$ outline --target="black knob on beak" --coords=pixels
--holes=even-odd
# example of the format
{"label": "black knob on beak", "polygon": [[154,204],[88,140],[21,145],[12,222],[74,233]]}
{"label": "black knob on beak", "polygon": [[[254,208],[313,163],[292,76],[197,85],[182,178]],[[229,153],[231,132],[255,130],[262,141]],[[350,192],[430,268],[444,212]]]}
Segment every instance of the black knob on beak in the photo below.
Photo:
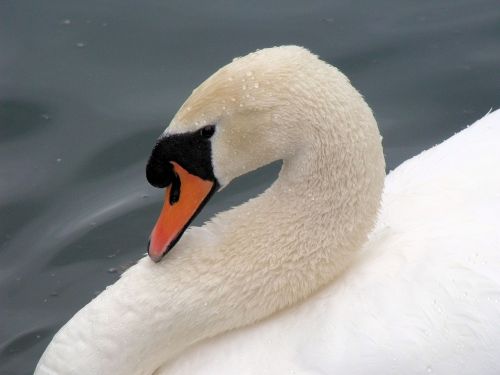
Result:
{"label": "black knob on beak", "polygon": [[159,141],[155,146],[150,157],[146,167],[146,176],[149,183],[153,186],[159,188],[164,188],[170,185],[176,178],[173,166],[166,157],[166,156],[161,143]]}

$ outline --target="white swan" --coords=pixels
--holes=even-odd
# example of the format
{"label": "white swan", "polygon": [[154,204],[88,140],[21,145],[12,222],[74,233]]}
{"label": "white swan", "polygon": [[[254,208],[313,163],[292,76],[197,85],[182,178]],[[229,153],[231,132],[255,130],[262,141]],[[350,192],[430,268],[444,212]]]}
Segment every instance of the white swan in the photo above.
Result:
{"label": "white swan", "polygon": [[[279,178],[264,194],[218,216],[200,228],[190,228],[171,252],[157,265],[145,258],[126,272],[121,279],[77,313],[56,335],[39,362],[35,374],[45,374],[390,374],[500,374],[500,159],[500,110],[488,115],[472,127],[403,164],[387,177],[377,224],[367,239],[377,217],[384,178],[384,162],[378,130],[370,109],[343,74],[300,47],[278,47],[253,53],[222,68],[191,94],[164,135],[166,148],[153,152],[150,180],[157,185],[168,185],[165,210],[186,205],[186,188],[210,181],[196,202],[201,205],[216,184],[225,185],[233,178],[277,159],[285,160]],[[161,217],[152,235],[151,256],[158,261],[195,212],[193,208],[165,233]],[[170,160],[175,168],[162,169],[161,158],[180,157],[172,147],[180,138],[191,144],[189,161]],[[172,199],[174,186],[180,175],[180,200]],[[201,179],[186,184],[194,170]],[[178,165],[193,162],[188,173]],[[212,163],[206,163],[206,153],[211,153]]]}

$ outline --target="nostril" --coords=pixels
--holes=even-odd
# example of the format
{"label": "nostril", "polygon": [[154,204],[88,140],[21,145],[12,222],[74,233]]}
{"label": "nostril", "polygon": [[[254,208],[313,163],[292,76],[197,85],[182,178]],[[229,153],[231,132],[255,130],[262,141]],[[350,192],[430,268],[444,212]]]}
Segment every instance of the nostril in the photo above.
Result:
{"label": "nostril", "polygon": [[173,205],[180,200],[180,194],[181,182],[179,176],[174,171],[173,176],[172,185],[171,187],[169,201],[170,205]]}

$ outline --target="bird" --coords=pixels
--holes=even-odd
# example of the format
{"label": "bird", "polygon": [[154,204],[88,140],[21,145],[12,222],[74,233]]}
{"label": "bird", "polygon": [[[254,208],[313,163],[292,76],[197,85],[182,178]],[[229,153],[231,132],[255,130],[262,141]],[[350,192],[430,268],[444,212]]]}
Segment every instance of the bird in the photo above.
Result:
{"label": "bird", "polygon": [[[371,108],[342,72],[301,46],[282,46],[259,50],[236,59],[214,73],[191,94],[154,145],[145,173],[151,185],[164,189],[165,201],[147,247],[148,253],[81,310],[57,332],[38,363],[35,374],[120,374],[124,375],[237,374],[500,374],[500,172],[500,109],[489,113],[471,126],[405,162],[386,176],[382,139]],[[189,224],[212,196],[237,177],[277,160],[283,160],[279,176],[266,191],[240,205],[216,215],[199,228]]]}

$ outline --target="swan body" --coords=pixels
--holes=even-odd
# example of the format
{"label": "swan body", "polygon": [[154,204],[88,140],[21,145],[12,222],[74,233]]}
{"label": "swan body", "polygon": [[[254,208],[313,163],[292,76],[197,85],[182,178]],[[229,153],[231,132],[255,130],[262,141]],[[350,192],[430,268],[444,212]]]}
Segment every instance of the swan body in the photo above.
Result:
{"label": "swan body", "polygon": [[162,137],[166,138],[195,131],[208,123],[217,123],[211,156],[214,174],[222,187],[241,174],[278,159],[285,160],[279,178],[265,193],[234,209],[223,212],[202,227],[189,229],[170,253],[158,265],[145,258],[122,275],[121,279],[77,313],[56,335],[38,364],[35,374],[284,374],[367,374],[378,373],[499,374],[500,368],[500,271],[500,216],[500,174],[495,173],[500,162],[500,110],[492,113],[444,143],[404,163],[384,180],[384,162],[379,133],[369,107],[341,73],[298,46],[263,50],[240,59],[221,69],[193,92]]}
{"label": "swan body", "polygon": [[357,258],[334,282],[302,303],[262,322],[201,343],[161,370],[158,374],[352,374],[496,374],[500,373],[500,208],[500,173],[496,173],[500,160],[500,110],[496,110],[441,144],[407,161],[387,176],[378,224]]}

